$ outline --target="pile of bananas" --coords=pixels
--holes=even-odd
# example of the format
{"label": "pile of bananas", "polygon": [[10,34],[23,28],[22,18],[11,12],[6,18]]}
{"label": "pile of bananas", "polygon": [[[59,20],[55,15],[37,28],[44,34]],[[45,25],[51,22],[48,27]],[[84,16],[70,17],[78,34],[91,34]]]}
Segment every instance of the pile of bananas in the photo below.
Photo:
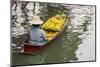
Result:
{"label": "pile of bananas", "polygon": [[54,38],[59,32],[49,31],[45,31],[47,39],[50,40]]}
{"label": "pile of bananas", "polygon": [[64,24],[66,17],[66,15],[64,14],[60,15],[57,15],[50,18],[40,27],[45,30],[46,36],[48,40],[52,40],[59,32],[62,28]]}
{"label": "pile of bananas", "polygon": [[50,31],[60,31],[62,27],[64,24],[65,18],[61,16],[59,18],[53,17],[49,18],[42,26],[42,29]]}

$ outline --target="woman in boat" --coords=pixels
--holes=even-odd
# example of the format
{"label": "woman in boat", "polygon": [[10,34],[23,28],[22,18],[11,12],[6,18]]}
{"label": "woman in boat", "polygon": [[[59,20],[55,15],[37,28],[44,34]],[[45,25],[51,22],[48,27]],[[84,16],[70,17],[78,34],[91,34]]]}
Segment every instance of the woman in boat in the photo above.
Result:
{"label": "woman in boat", "polygon": [[37,46],[43,46],[46,42],[47,40],[45,32],[43,29],[40,29],[40,26],[43,22],[44,21],[40,20],[39,16],[34,16],[32,20],[30,22],[32,26],[31,30],[29,32],[29,41],[30,45]]}

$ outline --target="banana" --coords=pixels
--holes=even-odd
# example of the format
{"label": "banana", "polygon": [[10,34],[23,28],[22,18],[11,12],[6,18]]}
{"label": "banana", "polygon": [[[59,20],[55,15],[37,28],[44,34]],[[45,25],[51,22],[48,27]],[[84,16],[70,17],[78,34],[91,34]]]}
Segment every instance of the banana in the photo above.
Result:
{"label": "banana", "polygon": [[65,15],[63,15],[58,19],[54,17],[49,18],[42,26],[41,28],[45,29],[43,30],[47,30],[60,31],[61,30],[63,23],[64,25],[65,17],[64,19]]}

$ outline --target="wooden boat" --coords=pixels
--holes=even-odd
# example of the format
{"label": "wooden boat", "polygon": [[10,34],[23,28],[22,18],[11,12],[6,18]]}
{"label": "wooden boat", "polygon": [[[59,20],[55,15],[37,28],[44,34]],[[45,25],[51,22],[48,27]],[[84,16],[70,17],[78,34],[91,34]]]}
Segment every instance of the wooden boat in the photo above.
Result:
{"label": "wooden boat", "polygon": [[67,26],[67,24],[69,20],[67,17],[64,22],[65,22],[62,28],[59,32],[54,31],[50,31],[44,30],[48,33],[45,34],[51,34],[49,33],[54,32],[52,34],[54,35],[50,36],[46,36],[48,37],[48,42],[47,42],[42,46],[34,46],[28,44],[30,44],[27,39],[23,44],[24,44],[23,50],[24,48],[24,51],[19,53],[24,54],[34,54],[38,53],[43,50],[49,46],[50,46],[50,43],[57,39],[63,32]]}

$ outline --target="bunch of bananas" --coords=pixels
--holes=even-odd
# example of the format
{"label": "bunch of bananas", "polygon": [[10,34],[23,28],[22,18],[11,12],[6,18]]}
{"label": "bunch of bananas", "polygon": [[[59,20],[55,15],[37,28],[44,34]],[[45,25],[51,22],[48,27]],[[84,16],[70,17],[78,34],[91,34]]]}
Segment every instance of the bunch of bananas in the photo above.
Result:
{"label": "bunch of bananas", "polygon": [[65,18],[61,16],[60,17],[59,19],[55,17],[52,17],[47,20],[42,26],[42,29],[46,30],[59,31],[60,31],[62,27],[64,24]]}
{"label": "bunch of bananas", "polygon": [[49,31],[45,31],[47,39],[50,40],[54,38],[59,32]]}
{"label": "bunch of bananas", "polygon": [[59,32],[62,28],[64,24],[66,17],[67,16],[63,14],[59,16],[57,16],[57,15],[48,19],[41,27],[41,28],[45,30],[46,36],[48,40],[50,40],[54,38]]}

